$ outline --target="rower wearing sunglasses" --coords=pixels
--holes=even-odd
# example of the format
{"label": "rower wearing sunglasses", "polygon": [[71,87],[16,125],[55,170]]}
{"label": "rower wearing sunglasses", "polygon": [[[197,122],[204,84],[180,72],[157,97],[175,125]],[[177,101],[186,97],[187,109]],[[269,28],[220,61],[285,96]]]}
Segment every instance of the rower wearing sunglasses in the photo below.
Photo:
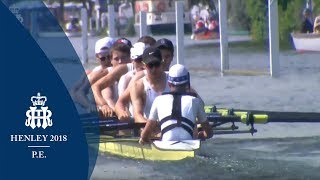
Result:
{"label": "rower wearing sunglasses", "polygon": [[[103,97],[101,93],[101,90],[111,86],[120,79],[122,75],[126,74],[127,72],[135,70],[134,69],[134,67],[132,63],[129,63],[125,64],[120,64],[113,68],[111,72],[110,70],[107,75],[106,75],[100,79],[96,83],[92,85],[92,89],[95,95],[95,99],[97,104],[101,106],[107,104]],[[138,42],[142,42],[147,44],[150,43],[154,43],[156,42],[152,37],[148,36],[144,36],[139,39]],[[108,117],[110,113],[105,113],[107,114],[102,113],[103,116]],[[117,40],[116,44],[117,43],[123,43],[123,40]],[[126,99],[130,99],[129,93],[128,92],[125,94],[128,94]]]}
{"label": "rower wearing sunglasses", "polygon": [[[117,102],[115,107],[118,118],[122,121],[128,121],[133,114],[128,112],[126,108],[130,102],[130,91],[134,85],[139,79],[143,78],[146,74],[146,70],[137,72],[133,77],[132,77],[130,82],[126,89],[119,98]],[[168,71],[174,55],[174,48],[173,43],[169,40],[165,38],[160,39],[157,41],[152,41],[151,37],[147,36],[140,40],[146,43],[152,42],[155,45],[153,46],[157,48],[160,50],[163,61],[162,63],[165,71]]]}
{"label": "rower wearing sunglasses", "polygon": [[[150,143],[151,134],[159,122],[161,129],[161,139],[164,141],[172,141],[191,140],[195,138],[203,139],[212,137],[212,129],[207,120],[203,102],[195,93],[190,93],[190,78],[188,70],[182,65],[176,64],[170,68],[169,73],[168,83],[170,87],[170,92],[164,93],[160,96],[156,97],[152,105],[149,117],[146,125],[141,134],[141,137],[139,141],[140,144]],[[196,123],[200,123],[203,131],[197,132]]]}
{"label": "rower wearing sunglasses", "polygon": [[108,72],[107,68],[111,66],[111,62],[109,54],[110,53],[110,49],[113,45],[115,43],[115,39],[109,37],[105,37],[96,41],[95,48],[95,55],[99,65],[95,67],[92,71],[88,72],[82,76],[72,89],[71,95],[74,101],[78,104],[88,112],[92,112],[97,110],[96,106],[93,100],[93,97],[88,97],[88,95],[93,93],[89,93],[91,84],[95,83],[96,81],[107,74],[108,74]]}
{"label": "rower wearing sunglasses", "polygon": [[133,88],[130,89],[131,100],[133,107],[135,122],[146,122],[146,118],[148,117],[153,100],[164,92],[169,92],[169,87],[167,83],[167,79],[168,77],[164,70],[164,66],[162,57],[161,52],[158,48],[154,47],[150,47],[145,49],[142,56],[142,61],[144,65],[147,72],[146,76],[140,79],[134,83]]}
{"label": "rower wearing sunglasses", "polygon": [[[133,110],[132,105],[130,102],[130,95],[126,95],[127,91],[125,94],[125,92],[132,78],[135,74],[139,72],[143,72],[145,74],[147,73],[142,62],[142,55],[145,49],[151,46],[142,42],[138,42],[133,45],[133,46],[130,51],[132,63],[134,66],[134,70],[128,72],[120,78],[118,85],[118,88],[119,98],[115,106],[115,111],[119,120],[130,120],[130,118],[133,114]],[[128,96],[129,98],[126,97]]]}
{"label": "rower wearing sunglasses", "polygon": [[[114,84],[99,91],[94,91],[95,98],[99,108],[99,112],[105,117],[110,117],[114,115],[113,112],[114,112],[115,104],[118,98],[118,80],[120,79],[117,79]],[[126,44],[120,42],[116,42],[112,47],[110,51],[110,57],[112,66],[107,68],[108,72],[112,72],[114,68],[122,64],[126,64],[130,62],[130,47]],[[96,97],[103,97],[98,99]]]}

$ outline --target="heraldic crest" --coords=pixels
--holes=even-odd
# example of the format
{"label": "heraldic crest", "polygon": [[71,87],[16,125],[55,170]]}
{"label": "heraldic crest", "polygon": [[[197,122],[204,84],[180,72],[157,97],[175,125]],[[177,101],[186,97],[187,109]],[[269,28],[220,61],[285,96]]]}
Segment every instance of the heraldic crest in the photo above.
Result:
{"label": "heraldic crest", "polygon": [[45,129],[49,126],[52,126],[52,119],[49,118],[52,116],[52,112],[50,110],[49,111],[47,106],[45,106],[45,102],[47,101],[47,97],[45,96],[41,96],[39,92],[38,91],[37,96],[32,96],[31,99],[30,99],[33,105],[34,106],[30,106],[30,108],[26,113],[27,118],[25,124],[28,128],[29,125],[32,129],[43,127],[41,128]]}

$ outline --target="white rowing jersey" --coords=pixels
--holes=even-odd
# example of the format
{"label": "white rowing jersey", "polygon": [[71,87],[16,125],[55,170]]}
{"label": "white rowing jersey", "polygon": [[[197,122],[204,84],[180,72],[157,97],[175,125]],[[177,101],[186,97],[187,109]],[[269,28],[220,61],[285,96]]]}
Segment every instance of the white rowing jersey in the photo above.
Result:
{"label": "white rowing jersey", "polygon": [[[117,80],[112,86],[110,86],[112,89],[113,95],[113,99],[115,103],[118,99],[120,95],[118,89],[119,91],[119,86],[118,88],[119,84]],[[128,63],[126,64],[127,68],[127,71],[130,72],[130,71],[134,71],[134,68],[133,63]],[[113,67],[109,67],[107,68],[108,72],[111,72],[113,69]]]}
{"label": "white rowing jersey", "polygon": [[[113,83],[110,87],[112,90],[112,98],[115,103],[117,101],[119,96],[118,93],[118,81],[115,81],[114,84]],[[107,69],[109,73],[113,70],[113,67],[108,67]]]}
{"label": "white rowing jersey", "polygon": [[[188,95],[181,95],[181,115],[185,120],[180,123],[188,128],[193,129],[187,121],[191,121],[191,124],[196,125],[196,118],[198,123],[206,122],[206,114],[204,110],[204,106],[200,98]],[[160,121],[172,115],[172,112],[174,96],[171,94],[167,94],[156,97],[152,105],[149,118],[147,119],[160,122],[161,126],[162,133],[164,129],[171,125],[177,124],[177,120],[172,118],[165,121],[161,122]],[[167,141],[189,140],[194,139],[190,132],[188,132],[185,128],[179,127],[175,127],[162,134],[162,140]]]}
{"label": "white rowing jersey", "polygon": [[146,118],[149,117],[150,110],[153,102],[155,98],[165,92],[169,92],[170,90],[170,88],[167,82],[168,78],[168,74],[166,72],[166,85],[163,91],[157,92],[153,89],[152,89],[150,84],[147,79],[145,75],[145,77],[143,77],[144,91],[146,95],[146,100],[144,110],[144,115]]}
{"label": "white rowing jersey", "polygon": [[128,72],[131,71],[135,70],[133,63],[127,63],[126,66],[127,64],[127,68]]}

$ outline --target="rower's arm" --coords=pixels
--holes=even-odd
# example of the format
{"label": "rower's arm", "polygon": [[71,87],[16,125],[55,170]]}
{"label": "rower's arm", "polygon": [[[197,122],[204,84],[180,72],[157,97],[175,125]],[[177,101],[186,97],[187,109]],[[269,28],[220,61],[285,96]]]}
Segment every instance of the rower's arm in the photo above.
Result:
{"label": "rower's arm", "polygon": [[108,70],[106,69],[104,70],[103,70],[100,72],[94,72],[90,73],[89,78],[90,85],[91,84],[93,84],[103,77],[106,76],[107,76],[108,72]]}
{"label": "rower's arm", "polygon": [[143,71],[138,71],[131,79],[127,87],[121,95],[118,100],[115,106],[115,111],[120,121],[121,120],[129,120],[131,115],[127,107],[130,102],[131,99],[130,94],[130,90],[133,89],[136,82],[143,77],[144,77],[144,75]]}
{"label": "rower's arm", "polygon": [[136,75],[132,77],[128,83],[127,87],[123,92],[119,98],[116,104],[116,109],[120,108],[120,109],[124,110],[127,105],[129,104],[131,96],[130,98],[130,90],[134,88],[135,83],[142,77],[143,77],[141,73],[139,74],[137,73]]}
{"label": "rower's arm", "polygon": [[139,141],[139,143],[143,145],[143,144],[147,143],[151,143],[150,140],[151,134],[154,130],[157,125],[157,121],[153,120],[148,120],[145,127],[141,133],[141,137]]}
{"label": "rower's arm", "polygon": [[203,131],[200,131],[198,134],[198,139],[207,139],[212,137],[213,135],[212,129],[209,123],[210,122],[203,122],[205,123],[201,123],[201,127],[203,128]]}
{"label": "rower's arm", "polygon": [[128,69],[126,64],[122,64],[124,65],[119,65],[110,72],[107,73],[107,75],[101,78],[96,82],[92,85],[92,90],[94,94],[97,105],[103,106],[104,105],[108,103],[103,99],[103,97],[101,91],[107,87],[109,87],[114,84],[114,82],[118,80],[121,76],[122,75],[126,73]]}
{"label": "rower's arm", "polygon": [[101,78],[96,82],[93,84],[91,84],[91,86],[94,96],[96,103],[98,106],[102,106],[107,104],[107,103],[104,99],[102,94],[102,90],[107,87],[109,86],[105,86],[106,77],[108,77],[108,75],[107,75]]}
{"label": "rower's arm", "polygon": [[158,108],[159,107],[158,96],[153,102],[151,107],[150,112],[146,125],[141,134],[141,137],[139,141],[140,144],[149,143],[150,143],[150,137],[152,133],[156,128],[158,124],[157,123],[158,118],[159,120],[158,113]]}
{"label": "rower's arm", "polygon": [[193,87],[191,85],[190,90],[190,92],[195,93],[197,96],[201,101],[204,107],[205,104],[202,98],[201,97]]}
{"label": "rower's arm", "polygon": [[127,89],[133,87],[136,82],[140,79],[145,76],[144,72],[142,71],[137,71],[139,72],[135,72],[137,73],[132,77],[130,81]]}
{"label": "rower's arm", "polygon": [[128,87],[122,94],[119,98],[115,106],[115,111],[119,120],[128,120],[130,119],[130,115],[129,111],[127,107],[129,103],[130,99],[130,91]]}
{"label": "rower's arm", "polygon": [[147,121],[145,117],[144,119],[144,114],[145,98],[144,87],[142,79],[138,81],[134,84],[134,86],[130,91],[131,99],[133,107],[134,114],[135,120],[135,122],[145,122]]}
{"label": "rower's arm", "polygon": [[113,89],[112,87],[108,87],[102,90],[102,95],[104,99],[107,103],[107,104],[110,108],[114,110],[115,106],[115,103],[113,99],[114,94]]}
{"label": "rower's arm", "polygon": [[205,110],[204,112],[204,107],[201,101],[201,99],[197,99],[199,103],[195,104],[199,107],[198,108],[197,118],[199,122],[200,123],[203,130],[198,133],[198,138],[201,139],[211,138],[213,135],[213,133],[212,128],[207,120]]}

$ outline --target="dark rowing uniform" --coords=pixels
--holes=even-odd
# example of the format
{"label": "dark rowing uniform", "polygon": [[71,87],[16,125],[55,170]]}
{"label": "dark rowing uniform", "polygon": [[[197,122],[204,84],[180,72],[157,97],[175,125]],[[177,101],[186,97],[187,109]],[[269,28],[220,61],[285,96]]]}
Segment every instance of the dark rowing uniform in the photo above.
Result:
{"label": "dark rowing uniform", "polygon": [[202,101],[193,94],[183,93],[185,94],[177,93],[164,93],[163,95],[156,97],[152,105],[149,117],[148,119],[151,120],[158,121],[161,126],[162,140],[170,141],[189,140],[193,139],[193,131],[195,127],[196,122],[200,123],[206,121],[206,114],[204,110],[204,105]]}

